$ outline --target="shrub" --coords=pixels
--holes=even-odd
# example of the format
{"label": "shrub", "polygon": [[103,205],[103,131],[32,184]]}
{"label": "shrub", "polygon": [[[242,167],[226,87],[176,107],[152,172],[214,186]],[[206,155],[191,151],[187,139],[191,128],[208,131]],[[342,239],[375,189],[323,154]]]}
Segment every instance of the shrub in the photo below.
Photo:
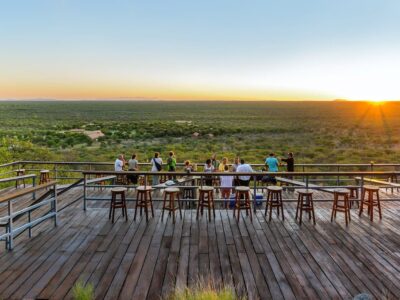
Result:
{"label": "shrub", "polygon": [[94,295],[94,288],[92,284],[90,283],[86,285],[81,281],[78,281],[74,286],[72,290],[73,295],[73,299],[78,300],[91,300],[95,298]]}

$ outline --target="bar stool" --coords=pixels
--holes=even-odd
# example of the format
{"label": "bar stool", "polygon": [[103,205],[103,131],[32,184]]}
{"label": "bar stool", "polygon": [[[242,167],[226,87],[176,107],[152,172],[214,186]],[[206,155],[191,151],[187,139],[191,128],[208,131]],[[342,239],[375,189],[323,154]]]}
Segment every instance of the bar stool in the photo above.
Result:
{"label": "bar stool", "polygon": [[[362,192],[361,203],[360,207],[359,216],[362,214],[364,205],[368,206],[368,213],[370,217],[370,220],[373,221],[373,211],[374,206],[378,206],[379,218],[382,219],[381,209],[379,193],[379,187],[374,186],[370,185],[365,185],[363,188]],[[374,199],[374,194],[376,194],[376,199]],[[367,199],[365,198],[366,194],[368,195]]]}
{"label": "bar stool", "polygon": [[146,221],[148,221],[148,209],[150,206],[152,215],[153,219],[154,217],[154,210],[152,201],[152,197],[151,193],[153,189],[152,188],[151,186],[140,186],[136,188],[137,192],[136,203],[134,217],[134,222],[136,219],[137,212],[138,206],[140,209],[140,216],[142,216],[142,209],[144,209],[146,217]]}
{"label": "bar stool", "polygon": [[202,217],[203,215],[204,207],[208,207],[209,221],[211,221],[211,208],[213,211],[213,215],[215,219],[215,210],[214,199],[213,195],[214,189],[212,186],[203,186],[199,188],[199,202],[197,208],[196,220],[199,216],[199,210],[201,214]]}
{"label": "bar stool", "polygon": [[[192,186],[188,186],[183,188],[183,198],[184,200],[188,199],[192,199],[192,200],[196,198],[196,193],[197,187]],[[191,205],[195,202],[191,201],[186,201],[186,207],[188,207],[190,208],[194,206],[195,205]]]}
{"label": "bar stool", "polygon": [[300,212],[300,218],[299,223],[301,226],[302,222],[302,212],[305,211],[309,213],[309,220],[313,219],[313,224],[315,225],[316,224],[315,219],[315,215],[313,203],[313,193],[311,190],[305,189],[300,189],[298,190],[297,191],[298,195],[298,199],[295,218],[297,221],[298,215],[299,210]]}
{"label": "bar stool", "polygon": [[331,217],[331,221],[332,223],[334,217],[336,220],[336,213],[339,212],[343,212],[345,213],[345,217],[346,227],[351,220],[351,219],[349,199],[349,191],[346,189],[340,189],[340,188],[334,190],[334,198],[332,212]]}
{"label": "bar stool", "polygon": [[40,176],[39,185],[42,184],[49,182],[50,182],[49,170],[41,170],[40,172]]}
{"label": "bar stool", "polygon": [[239,223],[240,217],[240,211],[245,209],[247,217],[250,213],[250,219],[252,222],[252,215],[250,197],[250,188],[247,186],[239,186],[235,187],[235,203],[233,213],[234,218],[237,209],[237,220]]}
{"label": "bar stool", "polygon": [[275,207],[277,208],[277,213],[278,217],[280,213],[278,209],[281,209],[282,215],[282,220],[284,221],[283,201],[282,200],[282,187],[276,186],[268,186],[267,189],[267,199],[265,213],[265,217],[267,216],[268,206],[269,208],[269,221],[271,221],[272,217],[272,208]]}
{"label": "bar stool", "polygon": [[[114,223],[114,219],[115,211],[116,208],[122,208],[122,216],[126,218],[126,222],[128,220],[125,194],[127,190],[126,188],[122,187],[116,187],[111,189],[112,198],[111,199],[109,215],[109,219],[110,219],[112,214],[112,223]],[[120,200],[118,202],[117,198],[117,194],[118,195],[120,196]]]}
{"label": "bar stool", "polygon": [[[358,199],[359,195],[358,189],[360,188],[356,186],[352,186],[347,188],[350,192],[349,198],[350,202],[349,203],[351,209],[355,201],[353,201]],[[359,208],[359,204],[357,200],[357,203],[357,204]]]}
{"label": "bar stool", "polygon": [[[180,191],[179,188],[169,187],[164,190],[164,197],[162,211],[162,215],[161,220],[163,220],[164,212],[165,210],[169,211],[169,216],[172,212],[173,223],[175,224],[175,212],[178,208],[180,215],[180,216],[182,220],[182,216],[181,205],[179,195]],[[176,197],[178,206],[175,203],[175,197]],[[167,199],[169,196],[168,203],[167,205]]]}
{"label": "bar stool", "polygon": [[[17,177],[22,176],[26,175],[25,174],[25,169],[17,169],[16,171],[16,175]],[[21,181],[23,182],[24,188],[26,187],[25,183],[25,179],[24,178],[22,179],[18,179],[16,180],[16,184],[15,188],[19,188],[17,187],[19,186]]]}

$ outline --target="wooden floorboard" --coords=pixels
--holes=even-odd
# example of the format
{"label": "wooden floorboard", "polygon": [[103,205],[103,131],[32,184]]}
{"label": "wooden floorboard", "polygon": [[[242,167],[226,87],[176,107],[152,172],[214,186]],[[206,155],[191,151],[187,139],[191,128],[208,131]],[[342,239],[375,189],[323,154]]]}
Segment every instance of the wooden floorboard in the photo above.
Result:
{"label": "wooden floorboard", "polygon": [[[83,211],[82,201],[78,201],[59,213],[59,225],[55,228],[51,220],[42,223],[33,229],[32,239],[25,232],[15,240],[15,250],[10,252],[2,249],[0,255],[0,299],[72,299],[72,287],[77,281],[94,285],[96,299],[158,299],[169,296],[175,289],[198,286],[200,282],[218,287],[230,285],[238,295],[254,299],[350,299],[358,293],[367,292],[376,298],[400,299],[400,202],[383,202],[383,220],[376,214],[372,223],[366,214],[359,217],[357,208],[352,209],[350,225],[346,227],[343,216],[338,214],[336,220],[330,222],[332,202],[316,202],[316,226],[305,217],[301,226],[295,219],[295,202],[285,202],[285,222],[274,211],[271,223],[264,218],[264,206],[258,206],[252,222],[243,212],[238,222],[230,209],[217,209],[215,218],[209,219],[207,212],[197,220],[195,210],[183,209],[183,219],[176,213],[176,224],[167,213],[161,220],[160,203],[155,204],[155,217],[146,222],[143,216],[133,222],[133,202],[128,203],[128,222],[117,212],[114,225],[108,220],[108,201],[88,201],[88,211]],[[60,205],[66,205],[81,196],[82,190],[78,188],[63,194],[59,199]],[[90,196],[107,197],[108,193],[98,189],[90,189]],[[28,195],[14,206],[21,209],[32,201]],[[331,199],[332,195],[322,192],[315,192],[315,198]],[[284,199],[296,197],[293,193],[285,191]],[[382,190],[382,198],[392,197],[391,190],[387,194]],[[39,210],[31,216],[38,216],[43,212]],[[5,208],[0,206],[0,213],[4,214]]]}

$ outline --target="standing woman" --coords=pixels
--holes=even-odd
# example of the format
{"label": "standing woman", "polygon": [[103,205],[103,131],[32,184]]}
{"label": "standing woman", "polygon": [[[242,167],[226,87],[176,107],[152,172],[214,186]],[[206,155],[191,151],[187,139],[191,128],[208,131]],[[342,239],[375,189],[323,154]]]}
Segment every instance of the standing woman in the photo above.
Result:
{"label": "standing woman", "polygon": [[[160,172],[162,169],[162,165],[163,161],[162,160],[159,156],[159,153],[157,152],[155,152],[154,156],[151,161],[152,165],[152,167],[151,171],[154,172]],[[155,175],[153,175],[152,182],[152,186],[160,184],[159,183],[159,176]]]}
{"label": "standing woman", "polygon": [[[214,172],[215,169],[212,163],[211,159],[207,159],[206,164],[204,166],[204,172],[209,173],[210,173]],[[213,180],[211,175],[207,175],[205,178],[205,185],[210,186],[214,185],[213,184]]]}

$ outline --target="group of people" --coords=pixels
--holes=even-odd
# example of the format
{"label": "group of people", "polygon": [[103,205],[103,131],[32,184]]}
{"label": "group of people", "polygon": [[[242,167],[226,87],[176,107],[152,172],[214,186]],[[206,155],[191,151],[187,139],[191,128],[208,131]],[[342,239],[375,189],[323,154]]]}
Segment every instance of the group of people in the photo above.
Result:
{"label": "group of people", "polygon": [[[244,159],[240,159],[240,157],[236,157],[233,164],[229,164],[228,160],[225,156],[220,162],[214,153],[206,162],[204,166],[204,172],[208,173],[219,172],[230,172],[249,173],[254,172],[250,164],[246,163]],[[294,157],[291,151],[286,157],[279,160],[274,153],[270,153],[268,157],[265,160],[265,166],[261,171],[278,172],[283,162],[286,163],[286,168],[288,172],[294,172]],[[115,171],[122,171],[127,167],[127,171],[139,171],[139,163],[136,154],[133,154],[127,162],[121,153],[116,160],[114,166]],[[221,176],[220,181],[221,190],[224,191],[228,187],[239,185],[248,186],[251,178],[248,175],[244,175],[235,177],[226,175],[227,176]],[[155,152],[154,156],[151,160],[151,172],[158,172],[163,169],[164,163],[159,152]],[[175,155],[173,151],[170,151],[165,164],[166,171],[171,172],[175,172],[177,168],[177,163]],[[197,166],[186,159],[183,170],[188,173],[197,171]],[[264,182],[276,183],[274,176],[265,176],[260,179]],[[213,185],[213,176],[205,176],[205,185]],[[138,175],[129,175],[128,178],[133,184],[137,184],[138,180]],[[159,176],[153,174],[153,179],[152,184],[155,185],[159,184]]]}

